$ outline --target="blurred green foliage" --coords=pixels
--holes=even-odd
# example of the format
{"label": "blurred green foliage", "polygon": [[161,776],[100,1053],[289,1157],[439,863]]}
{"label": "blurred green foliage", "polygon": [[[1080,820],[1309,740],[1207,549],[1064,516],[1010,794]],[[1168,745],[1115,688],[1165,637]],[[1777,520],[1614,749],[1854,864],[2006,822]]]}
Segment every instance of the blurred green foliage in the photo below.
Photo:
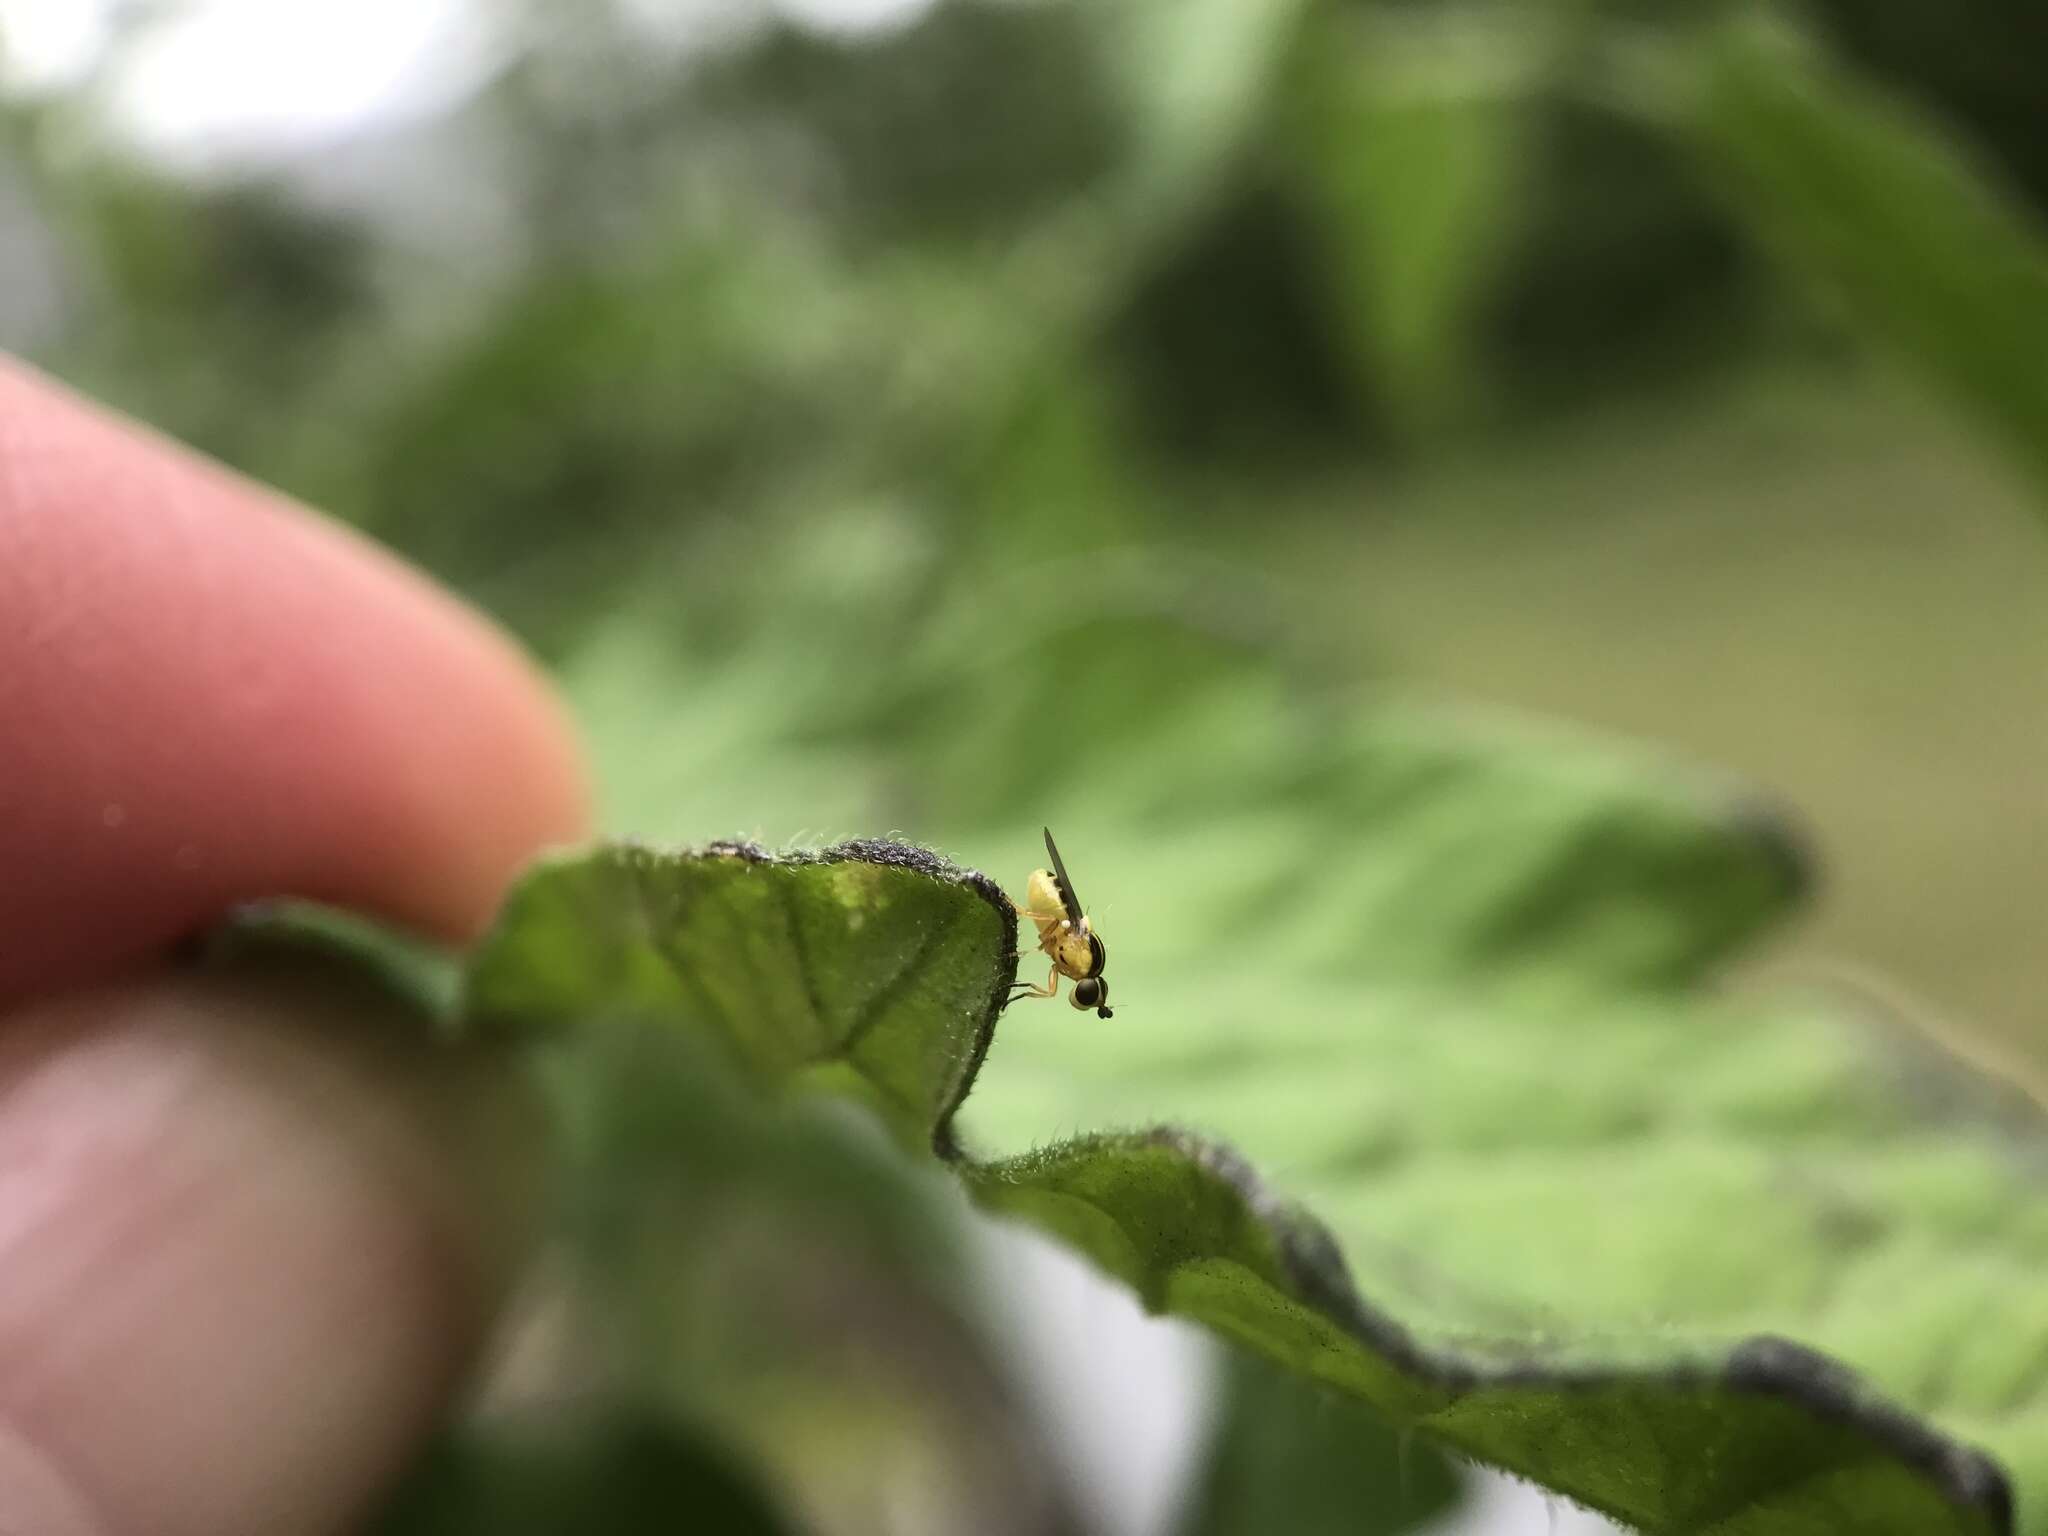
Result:
{"label": "blurred green foliage", "polygon": [[[191,441],[357,521],[482,599],[551,654],[562,655],[638,576],[688,613],[718,600],[708,568],[759,555],[731,539],[735,523],[805,522],[883,495],[935,549],[934,581],[973,581],[993,557],[1175,534],[1186,490],[1237,517],[1276,515],[1273,481],[1399,454],[1792,344],[1826,328],[1793,301],[1746,226],[1755,202],[1724,201],[1697,158],[1749,138],[1786,153],[1782,124],[1719,93],[1703,119],[1689,115],[1722,6],[1348,4],[1025,6],[953,0],[894,32],[839,37],[763,21],[693,57],[644,41],[612,6],[496,10],[510,62],[453,123],[418,129],[444,173],[492,180],[506,211],[422,250],[399,206],[349,214],[295,200],[289,181],[169,181],[94,138],[93,95],[14,106],[11,136],[72,284],[46,362]],[[1838,5],[1812,19],[1891,82],[1978,134],[1973,153],[2020,188],[2039,188],[2040,51],[2013,46],[2041,24],[2023,5],[1979,0],[1969,17],[1928,0],[1870,15]],[[1115,469],[1012,516],[1003,485],[1022,472],[1004,446],[1053,398]],[[1837,242],[1891,244],[1921,216],[1905,198],[1898,230],[1843,228]],[[1030,457],[1071,457],[1070,442],[1039,443]],[[1926,258],[1967,267],[1975,246]],[[1820,276],[1856,284],[1821,253]]]}
{"label": "blurred green foliage", "polygon": [[[408,127],[373,196],[338,197],[309,162],[252,177],[173,178],[110,141],[101,107],[117,76],[4,110],[5,145],[62,270],[62,303],[38,324],[38,360],[98,395],[357,524],[480,600],[556,666],[594,739],[613,827],[640,836],[796,836],[901,828],[1027,868],[1041,820],[1091,850],[1090,892],[1138,909],[1141,866],[1166,890],[1216,868],[1261,872],[1251,904],[1304,945],[1348,919],[1302,871],[1327,847],[1332,786],[1355,767],[1359,643],[1316,627],[1312,611],[1370,628],[1355,599],[1306,603],[1261,558],[1286,530],[1357,523],[1374,486],[1618,399],[1683,400],[1733,370],[1897,351],[2037,481],[2043,468],[2041,212],[2048,207],[2048,25],[2032,0],[1828,0],[1769,20],[1803,28],[1801,48],[1764,35],[1755,5],[1411,0],[945,0],[897,29],[836,36],[760,12],[694,53],[646,35],[625,5],[491,3],[503,67],[451,117]],[[993,1404],[971,1423],[1008,1424],[943,1297],[898,1326],[967,1364],[909,1394]],[[735,1399],[695,1410],[758,1454],[803,1408]],[[764,1300],[838,1338],[873,1314],[834,1321],[803,1296]],[[1230,1489],[1256,1450],[1226,1435],[1206,1487]],[[1246,1018],[1284,1012],[1291,970],[1240,999]],[[423,218],[452,182],[489,193],[458,220]],[[1216,913],[1161,911],[1152,921],[1229,942]],[[1569,516],[1568,498],[1529,507],[1506,486],[1493,517]],[[853,1359],[844,1403],[873,1403],[875,1373]],[[803,1242],[804,1205],[790,1201],[773,1241]],[[1442,858],[1489,857],[1445,822]],[[700,1336],[710,1381],[746,1375]],[[748,1293],[746,1272],[715,1277],[722,1306]],[[1331,1470],[1304,1445],[1299,1477]]]}
{"label": "blurred green foliage", "polygon": [[1232,1351],[1228,1358],[1224,1418],[1216,1433],[1216,1450],[1188,1499],[1188,1513],[1176,1536],[1250,1536],[1272,1529],[1276,1511],[1284,1511],[1288,1530],[1298,1536],[1397,1536],[1444,1514],[1459,1500],[1459,1485],[1446,1461],[1417,1449],[1409,1436],[1388,1436],[1369,1412],[1333,1393],[1305,1388],[1294,1376],[1244,1351]]}
{"label": "blurred green foliage", "polygon": [[572,1530],[614,1536],[656,1530],[716,1532],[718,1536],[786,1536],[794,1529],[775,1511],[766,1497],[714,1451],[648,1418],[621,1416],[566,1432],[544,1423],[470,1433],[439,1445],[413,1472],[407,1487],[377,1526],[383,1536],[559,1536]]}

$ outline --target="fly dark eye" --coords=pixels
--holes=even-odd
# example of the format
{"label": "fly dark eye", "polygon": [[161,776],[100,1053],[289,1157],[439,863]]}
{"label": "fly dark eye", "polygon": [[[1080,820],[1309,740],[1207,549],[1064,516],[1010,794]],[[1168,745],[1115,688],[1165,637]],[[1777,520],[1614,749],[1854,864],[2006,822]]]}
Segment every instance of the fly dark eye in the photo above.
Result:
{"label": "fly dark eye", "polygon": [[1080,980],[1075,984],[1071,997],[1072,1006],[1081,1011],[1092,1009],[1103,1019],[1112,1018],[1112,1012],[1107,1006],[1108,991],[1106,982],[1092,977]]}
{"label": "fly dark eye", "polygon": [[1100,938],[1091,931],[1089,935],[1091,954],[1090,976],[1099,976],[1106,967],[1106,948]]}

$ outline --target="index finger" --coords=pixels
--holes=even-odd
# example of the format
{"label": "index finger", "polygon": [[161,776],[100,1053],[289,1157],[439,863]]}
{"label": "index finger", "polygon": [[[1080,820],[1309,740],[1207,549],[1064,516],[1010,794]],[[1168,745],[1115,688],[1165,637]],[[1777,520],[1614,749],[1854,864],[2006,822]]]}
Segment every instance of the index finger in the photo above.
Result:
{"label": "index finger", "polygon": [[488,918],[513,871],[540,846],[580,835],[588,819],[582,766],[562,711],[514,647],[482,619],[374,546],[220,467],[91,406],[25,369],[0,360],[0,1001],[130,965],[245,898],[289,893],[359,907],[450,938],[470,935]]}

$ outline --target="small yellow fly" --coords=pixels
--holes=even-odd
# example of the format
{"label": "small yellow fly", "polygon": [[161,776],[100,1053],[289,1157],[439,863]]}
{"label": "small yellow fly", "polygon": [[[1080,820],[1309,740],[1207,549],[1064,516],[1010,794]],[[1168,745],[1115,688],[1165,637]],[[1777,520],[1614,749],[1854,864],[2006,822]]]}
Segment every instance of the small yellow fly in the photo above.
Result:
{"label": "small yellow fly", "polygon": [[1080,905],[1048,828],[1044,838],[1053,868],[1035,870],[1029,877],[1025,902],[1017,911],[1037,927],[1040,949],[1050,956],[1052,970],[1045,987],[1018,982],[1009,1001],[1024,997],[1056,997],[1061,975],[1074,981],[1070,1005],[1084,1011],[1091,1008],[1105,1021],[1114,1015],[1107,1005],[1108,991],[1102,973],[1106,964],[1106,949]]}

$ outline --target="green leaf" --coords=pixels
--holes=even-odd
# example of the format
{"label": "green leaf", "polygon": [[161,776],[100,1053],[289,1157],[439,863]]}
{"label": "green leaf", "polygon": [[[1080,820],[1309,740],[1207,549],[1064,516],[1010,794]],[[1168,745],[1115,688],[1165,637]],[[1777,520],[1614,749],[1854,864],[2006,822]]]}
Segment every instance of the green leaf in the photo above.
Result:
{"label": "green leaf", "polygon": [[[996,956],[1014,941],[1011,915],[992,886],[900,844],[861,844],[776,862],[746,844],[724,844],[692,857],[616,848],[542,865],[517,891],[471,968],[471,1019],[481,1031],[533,1041],[560,1131],[554,1228],[572,1262],[573,1288],[589,1312],[587,1361],[628,1401],[658,1404],[673,1421],[709,1427],[769,1473],[787,1501],[860,1527],[892,1482],[914,1477],[934,1529],[969,1528],[986,1507],[1034,1513],[1027,1529],[1069,1530],[1064,1486],[987,1360],[957,1265],[957,1209],[927,1154],[943,1143],[1000,993]],[[908,1165],[846,1100],[868,1106],[923,1166]]]}
{"label": "green leaf", "polygon": [[370,1528],[379,1536],[557,1536],[572,1532],[619,1532],[672,1529],[715,1532],[722,1536],[776,1536],[790,1530],[753,1483],[710,1446],[647,1417],[619,1417],[569,1426],[477,1425],[445,1435],[432,1447]]}
{"label": "green leaf", "polygon": [[1388,10],[1323,8],[1316,13],[1312,46],[1301,48],[1293,112],[1306,188],[1315,206],[1334,310],[1344,321],[1364,382],[1391,420],[1417,430],[1440,424],[1466,384],[1477,303],[1500,253],[1510,243],[1533,130],[1528,109],[1541,75],[1542,51],[1488,13],[1477,18],[1453,8],[1417,16]]}
{"label": "green leaf", "polygon": [[1015,953],[1015,917],[995,883],[900,843],[853,842],[821,853],[775,858],[749,843],[725,843],[686,857],[623,846],[546,862],[518,886],[472,965],[466,1002],[471,1026],[492,1033],[565,1029],[596,1014],[685,1020],[713,1038],[747,1079],[783,1091],[839,1092],[867,1104],[904,1145],[921,1149],[947,1146],[951,1120],[986,1052]]}
{"label": "green leaf", "polygon": [[1077,7],[1080,15],[1096,35],[1105,68],[1114,70],[1138,150],[1123,193],[1144,208],[1175,214],[1200,197],[1255,125],[1280,77],[1284,58],[1310,5],[1304,0],[1114,0]]}
{"label": "green leaf", "polygon": [[1786,29],[1751,20],[1719,29],[1705,45],[1703,89],[1688,127],[1714,165],[1729,196],[1780,255],[1843,302],[1861,325],[1896,348],[1964,405],[2044,491],[2048,488],[2048,250],[2037,222],[1938,127],[1908,114],[1901,104],[1827,66]]}
{"label": "green leaf", "polygon": [[1178,1536],[1262,1536],[1275,1528],[1277,1512],[1283,1511],[1289,1536],[1398,1536],[1439,1517],[1458,1500],[1459,1478],[1447,1461],[1407,1433],[1394,1433],[1357,1400],[1306,1384],[1299,1377],[1244,1351],[1232,1351],[1227,1362],[1222,1415],[1191,1494]]}
{"label": "green leaf", "polygon": [[446,950],[361,916],[293,898],[246,904],[203,937],[194,956],[203,965],[245,973],[284,971],[324,987],[358,990],[377,1001],[393,1007],[429,1035],[445,1030],[455,1015],[462,980],[459,962]]}
{"label": "green leaf", "polygon": [[[719,1042],[668,1017],[618,1016],[591,1021],[581,1035],[542,1047],[560,1125],[555,1229],[583,1319],[573,1368],[609,1382],[611,1393],[740,1449],[810,1529],[949,1531],[986,1528],[991,1510],[1046,1536],[1080,1528],[1065,1508],[1066,1482],[992,1358],[973,1306],[959,1224],[965,1202],[928,1157],[911,1163],[840,1097],[806,1093],[787,1103],[765,1103],[721,1063]],[[906,1526],[897,1494],[914,1483],[920,1519]]]}
{"label": "green leaf", "polygon": [[[979,1198],[1063,1234],[1159,1309],[1186,1314],[1375,1404],[1390,1419],[1652,1531],[1994,1531],[2008,1528],[2006,1478],[1974,1445],[2005,1458],[2029,1512],[2048,1501],[2048,1320],[2036,1278],[2048,1261],[2042,1117],[1933,1049],[1833,1007],[1707,993],[1714,971],[1792,908],[1806,866],[1776,819],[1749,796],[1553,732],[1381,711],[1286,817],[1247,810],[1202,826],[1067,842],[1079,878],[1115,899],[1116,1027],[1051,1009],[1009,1020],[962,1127],[971,1145],[1033,1146],[1050,1126],[1140,1127],[1166,1118],[1201,1130],[1114,1131],[970,1169]],[[1168,899],[1135,902],[1125,870]]]}
{"label": "green leaf", "polygon": [[[1773,823],[1711,786],[1668,785],[1578,744],[1389,712],[1314,782],[1319,858],[1273,838],[1271,817],[1068,848],[1084,890],[1101,903],[1105,867],[1144,868],[1167,916],[1120,938],[1116,1025],[1044,1004],[1014,1019],[966,1118],[978,1141],[1030,1145],[1057,1127],[1176,1119],[1222,1131],[1285,1180],[1284,1196],[1238,1153],[1186,1130],[1106,1132],[983,1163],[954,1154],[951,1124],[1013,969],[1012,927],[990,883],[898,844],[866,843],[780,860],[733,845],[684,856],[608,850],[541,870],[478,960],[472,994],[483,1022],[605,1031],[620,1013],[707,1033],[755,1083],[777,1092],[844,1091],[876,1108],[901,1144],[939,1147],[987,1208],[1026,1218],[1086,1252],[1156,1309],[1192,1317],[1452,1450],[1530,1477],[1649,1531],[1985,1533],[2010,1529],[2006,1478],[1970,1441],[2002,1452],[2032,1499],[2048,1466],[2048,1329],[2035,1280],[2048,1260],[2048,1212],[2023,1163],[2042,1154],[2041,1122],[2029,1107],[1995,1130],[1973,1114],[1985,1089],[1954,1067],[1861,1037],[1827,1011],[1696,996],[1708,968],[1786,910],[1799,864]],[[1231,944],[1233,914],[1286,867],[1308,882],[1308,897]]]}
{"label": "green leaf", "polygon": [[[1014,916],[992,881],[893,842],[774,857],[742,843],[671,854],[612,847],[548,861],[517,890],[470,970],[471,1027],[544,1044],[573,1176],[598,1224],[581,1226],[653,1386],[691,1374],[703,1332],[677,1300],[677,1269],[718,1230],[673,1194],[699,1155],[711,1185],[756,1192],[783,1136],[673,1091],[733,1069],[758,1094],[812,1106],[847,1098],[873,1109],[901,1149],[936,1151],[987,1209],[1029,1220],[1089,1255],[1155,1309],[1195,1319],[1444,1449],[1512,1470],[1653,1533],[1859,1531],[1959,1536],[2010,1531],[2013,1484],[2037,1534],[2048,1483],[2048,1323],[2036,1279],[2048,1262],[2042,1114],[1922,1043],[1816,1000],[1763,1000],[1709,990],[1717,969],[1792,910],[1807,866],[1778,819],[1734,788],[1554,731],[1388,705],[1301,742],[1267,735],[1271,767],[1173,798],[1145,788],[1202,743],[1177,732],[1128,744],[1119,793],[1140,815],[1060,825],[1071,864],[1115,950],[1115,1024],[1051,1004],[1021,1004],[992,1054],[992,1029],[1016,961]],[[851,1186],[822,1202],[879,1231],[891,1204]],[[787,1183],[858,1161],[830,1152],[787,1159]],[[1071,771],[1096,781],[1084,739]]]}
{"label": "green leaf", "polygon": [[[787,1506],[866,1529],[892,1483],[913,1477],[934,1529],[968,1528],[990,1501],[1048,1532],[1070,1529],[1063,1484],[972,1326],[957,1239],[961,1200],[928,1157],[945,1132],[968,1064],[950,1060],[956,1026],[986,1044],[996,953],[1011,940],[1010,914],[993,888],[899,844],[863,844],[779,862],[744,844],[722,844],[690,858],[620,847],[543,863],[517,889],[469,969],[466,1017],[484,1038],[526,1046],[555,1115],[551,1233],[576,1321],[574,1371],[599,1383],[598,1400],[636,1406],[743,1452]],[[847,1100],[867,1106],[919,1157],[909,1164]]]}

